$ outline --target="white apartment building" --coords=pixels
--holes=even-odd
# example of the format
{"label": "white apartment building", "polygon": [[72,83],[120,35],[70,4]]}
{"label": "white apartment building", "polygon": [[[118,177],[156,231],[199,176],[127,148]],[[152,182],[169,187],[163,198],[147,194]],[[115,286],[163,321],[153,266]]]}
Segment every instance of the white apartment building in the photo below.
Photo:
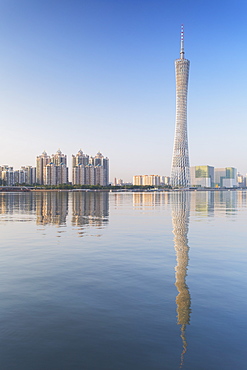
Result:
{"label": "white apartment building", "polygon": [[51,158],[47,154],[45,150],[41,155],[36,157],[36,183],[40,185],[43,185],[44,183],[44,178],[45,166],[49,163],[51,162]]}
{"label": "white apartment building", "polygon": [[39,156],[37,156],[36,161],[37,170],[36,171],[36,180],[37,184],[44,185],[53,185],[68,184],[68,173],[67,160],[67,156],[62,153],[59,148],[58,151],[50,156],[49,157],[45,151]]}
{"label": "white apartment building", "polygon": [[11,186],[13,186],[15,184],[14,179],[14,172],[13,167],[3,166],[2,165],[1,175],[1,179],[2,185]]}
{"label": "white apartment building", "polygon": [[100,185],[105,186],[109,184],[109,160],[106,156],[105,158],[99,151],[95,157],[90,157],[82,152],[80,149],[77,154],[72,156],[72,185]]}

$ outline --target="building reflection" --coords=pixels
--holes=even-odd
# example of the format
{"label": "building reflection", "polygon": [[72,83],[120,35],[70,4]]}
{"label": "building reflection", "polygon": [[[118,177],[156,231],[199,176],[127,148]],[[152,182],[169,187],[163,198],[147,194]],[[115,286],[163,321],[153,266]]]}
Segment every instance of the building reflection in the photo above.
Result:
{"label": "building reflection", "polygon": [[103,227],[109,220],[109,192],[87,192],[77,191],[73,192],[63,191],[36,191],[38,192],[15,193],[0,193],[0,215],[6,215],[2,220],[11,222],[13,215],[33,215],[33,218],[28,217],[22,218],[22,220],[31,221],[36,217],[36,224],[45,226],[46,225],[65,226],[69,218],[72,226],[76,226],[79,230],[78,235],[83,236],[82,228],[86,226],[93,226],[97,228]]}
{"label": "building reflection", "polygon": [[178,294],[176,298],[177,312],[177,324],[181,326],[181,334],[183,349],[182,348],[180,368],[182,366],[187,348],[186,331],[186,326],[190,324],[191,304],[191,299],[189,289],[186,283],[186,279],[189,259],[188,232],[189,223],[190,203],[190,192],[179,192],[171,194],[172,208],[172,219],[174,239],[174,246],[176,253],[177,264],[175,268],[175,276],[176,280],[175,285],[178,291]]}
{"label": "building reflection", "polygon": [[215,192],[207,191],[197,191],[191,193],[191,211],[200,214],[201,217],[210,217],[214,215],[214,206]]}
{"label": "building reflection", "polygon": [[[238,208],[238,206],[242,206],[241,201],[238,205],[238,191],[226,191],[222,192],[215,192],[214,206],[215,210],[215,214],[218,216],[230,215],[236,212]],[[242,193],[242,192],[243,191],[239,192]],[[239,200],[241,199],[240,197]]]}
{"label": "building reflection", "polygon": [[133,203],[134,207],[138,208],[138,207],[142,208],[143,206],[147,206],[153,208],[157,206],[166,205],[169,203],[170,193],[166,192],[141,192],[139,193],[133,193]]}
{"label": "building reflection", "polygon": [[220,217],[224,217],[230,215],[237,212],[241,208],[246,207],[247,200],[246,195],[247,195],[246,191],[240,190],[236,190],[230,191],[224,190],[226,191],[195,191],[191,193],[191,212],[195,212],[198,216],[203,217],[211,217],[215,216]]}
{"label": "building reflection", "polygon": [[93,225],[100,228],[105,225],[104,224],[108,222],[109,214],[109,192],[85,192],[77,191],[72,193],[72,219],[71,221],[73,226],[78,226],[82,227],[86,225]]}
{"label": "building reflection", "polygon": [[36,199],[37,203],[36,208],[36,223],[39,225],[44,225],[51,224],[59,226],[66,224],[66,218],[68,214],[68,192],[61,191],[49,192],[39,192]]}
{"label": "building reflection", "polygon": [[1,193],[0,191],[0,214],[4,215],[17,213],[22,214],[29,213],[27,214],[32,214],[36,212],[36,207],[35,194],[31,193],[18,193],[12,192]]}

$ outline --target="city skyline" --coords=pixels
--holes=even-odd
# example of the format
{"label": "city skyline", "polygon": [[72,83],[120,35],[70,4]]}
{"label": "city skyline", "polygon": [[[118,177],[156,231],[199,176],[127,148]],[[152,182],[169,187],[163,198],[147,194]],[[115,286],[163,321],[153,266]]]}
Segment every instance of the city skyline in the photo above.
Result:
{"label": "city skyline", "polygon": [[64,148],[69,158],[77,147],[88,153],[101,151],[111,158],[110,182],[115,177],[131,181],[133,175],[140,173],[169,175],[171,166],[175,113],[175,83],[173,62],[177,54],[180,23],[185,24],[186,40],[186,53],[192,62],[189,95],[188,122],[191,166],[202,164],[218,167],[234,166],[244,175],[247,170],[242,152],[247,134],[246,115],[246,75],[244,63],[238,62],[246,57],[244,28],[247,5],[245,1],[239,0],[233,5],[232,1],[210,1],[206,3],[199,1],[128,1],[74,1],[72,5],[69,1],[60,2],[56,0],[39,2],[13,0],[0,3],[1,32],[0,36],[1,58],[0,62],[1,90],[0,109],[1,131],[0,162],[19,168],[24,165],[35,165],[35,156],[45,150],[50,153],[55,148]]}
{"label": "city skyline", "polygon": [[103,156],[103,154],[99,152],[94,156],[90,156],[86,154],[80,149],[76,155],[73,154],[71,160],[71,166],[68,166],[67,155],[62,153],[62,152],[59,148],[55,154],[49,155],[44,150],[41,155],[36,156],[36,166],[22,166],[18,169],[6,164],[0,164],[0,185],[11,186],[20,184],[33,185],[43,185],[54,186],[66,184],[79,185],[92,185],[109,186],[109,158]]}

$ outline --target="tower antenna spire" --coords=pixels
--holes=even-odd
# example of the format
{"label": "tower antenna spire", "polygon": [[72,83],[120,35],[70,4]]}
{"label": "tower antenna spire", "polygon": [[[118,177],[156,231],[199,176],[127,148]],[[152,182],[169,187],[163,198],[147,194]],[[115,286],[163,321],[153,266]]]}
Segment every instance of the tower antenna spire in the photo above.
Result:
{"label": "tower antenna spire", "polygon": [[182,23],[181,27],[181,31],[180,44],[180,58],[183,59],[184,59],[184,26]]}

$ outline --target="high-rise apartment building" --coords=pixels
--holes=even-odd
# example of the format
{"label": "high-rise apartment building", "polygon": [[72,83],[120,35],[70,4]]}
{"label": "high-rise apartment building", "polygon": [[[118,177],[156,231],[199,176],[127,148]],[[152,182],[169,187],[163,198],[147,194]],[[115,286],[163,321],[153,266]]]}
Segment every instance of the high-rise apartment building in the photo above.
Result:
{"label": "high-rise apartment building", "polygon": [[31,166],[27,166],[25,167],[26,175],[26,184],[35,184],[36,182],[36,168]]}
{"label": "high-rise apartment building", "polygon": [[43,185],[44,183],[44,175],[45,167],[49,162],[50,164],[51,160],[50,156],[47,155],[46,151],[44,151],[41,155],[36,157],[36,183],[40,185]]}
{"label": "high-rise apartment building", "polygon": [[72,155],[72,183],[75,185],[100,185],[105,186],[109,184],[109,160],[106,156],[105,158],[99,151],[95,157],[90,157],[86,155],[80,150],[76,155]]}
{"label": "high-rise apartment building", "polygon": [[52,154],[52,156],[48,156],[46,152],[44,152],[36,158],[36,180],[37,184],[42,185],[53,185],[68,184],[68,173],[67,160],[67,156],[62,153],[60,149],[55,153],[57,154]]}
{"label": "high-rise apartment building", "polygon": [[84,164],[84,166],[89,164],[89,156],[83,153],[84,152],[80,149],[76,155],[72,155],[72,168],[78,166],[82,164],[83,166]]}
{"label": "high-rise apartment building", "polygon": [[44,169],[44,173],[43,184],[46,185],[57,185],[57,166],[53,163],[51,162],[47,164]]}
{"label": "high-rise apartment building", "polygon": [[171,175],[171,185],[175,187],[188,187],[190,184],[190,178],[189,155],[188,149],[187,126],[187,96],[188,88],[189,68],[190,64],[189,60],[184,58],[184,36],[183,25],[181,29],[180,52],[180,58],[175,61],[176,79],[176,120],[175,133],[173,153]]}
{"label": "high-rise apartment building", "polygon": [[84,184],[86,185],[104,185],[99,183],[97,184],[96,184],[95,179],[95,166],[94,168],[93,164],[88,164],[90,165],[85,166],[85,175]]}
{"label": "high-rise apartment building", "polygon": [[93,159],[93,165],[97,168],[101,168],[101,170],[96,172],[100,173],[101,172],[102,174],[101,183],[105,185],[108,185],[109,183],[109,160],[106,156],[106,158],[102,155],[99,151]]}
{"label": "high-rise apartment building", "polygon": [[60,149],[58,149],[56,153],[57,154],[52,154],[51,157],[51,162],[55,164],[56,166],[60,166],[62,164],[67,165],[67,156],[62,153]]}
{"label": "high-rise apartment building", "polygon": [[15,170],[11,167],[4,165],[5,166],[0,166],[0,184],[2,185],[11,186],[20,184],[31,185],[35,184],[36,180],[36,168],[31,166],[22,166],[20,170]]}
{"label": "high-rise apartment building", "polygon": [[1,173],[1,185],[11,186],[14,185],[15,182],[14,177],[14,172],[13,167],[9,167],[8,165],[4,165],[0,167]]}
{"label": "high-rise apartment building", "polygon": [[31,166],[22,166],[20,170],[15,171],[16,181],[14,182],[21,184],[32,185],[36,183],[36,168]]}

